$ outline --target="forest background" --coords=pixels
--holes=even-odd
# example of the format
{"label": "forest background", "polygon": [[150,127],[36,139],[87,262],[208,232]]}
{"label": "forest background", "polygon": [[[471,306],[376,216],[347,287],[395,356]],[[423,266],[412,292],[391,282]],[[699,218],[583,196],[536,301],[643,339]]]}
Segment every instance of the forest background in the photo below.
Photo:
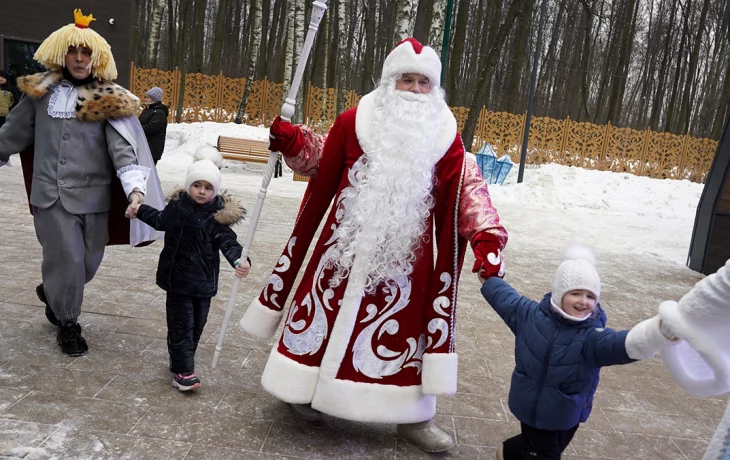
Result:
{"label": "forest background", "polygon": [[[452,0],[451,21],[446,25],[448,0],[330,0],[308,63],[305,79],[315,86],[366,93],[375,88],[385,56],[401,38],[412,36],[441,52],[445,29],[449,32],[447,62],[442,82],[449,105],[473,108],[463,131],[472,133],[482,104],[492,111],[523,113],[527,107],[533,52],[538,46],[540,59],[533,115],[642,129],[718,139],[730,105],[730,0]],[[136,66],[171,70],[177,67],[183,74],[195,72],[259,80],[290,83],[309,24],[312,3],[308,0],[135,0],[137,17],[133,38],[133,55]],[[537,43],[541,1],[547,1],[542,41]]]}

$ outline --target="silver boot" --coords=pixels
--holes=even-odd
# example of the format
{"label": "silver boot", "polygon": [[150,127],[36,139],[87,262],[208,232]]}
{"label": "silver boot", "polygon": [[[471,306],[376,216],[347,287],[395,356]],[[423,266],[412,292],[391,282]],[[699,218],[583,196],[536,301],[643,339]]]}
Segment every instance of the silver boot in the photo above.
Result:
{"label": "silver boot", "polygon": [[450,436],[435,425],[431,419],[427,421],[410,424],[399,424],[397,427],[397,433],[399,437],[413,444],[425,452],[432,453],[444,452],[454,446],[454,442]]}
{"label": "silver boot", "polygon": [[319,422],[323,421],[323,416],[322,412],[316,410],[311,407],[311,404],[289,404],[292,410],[298,418],[304,421],[311,422]]}

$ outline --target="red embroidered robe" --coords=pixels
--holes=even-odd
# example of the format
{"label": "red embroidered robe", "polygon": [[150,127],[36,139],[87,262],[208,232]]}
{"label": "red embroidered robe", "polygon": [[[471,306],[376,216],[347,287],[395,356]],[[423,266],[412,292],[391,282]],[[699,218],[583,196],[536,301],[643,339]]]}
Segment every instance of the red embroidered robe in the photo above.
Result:
{"label": "red embroidered robe", "polygon": [[[364,294],[365,277],[357,268],[368,248],[363,243],[355,256],[350,277],[336,288],[330,288],[329,282],[334,270],[325,266],[336,244],[337,212],[342,191],[351,184],[349,177],[375,133],[370,132],[372,97],[364,96],[359,106],[338,117],[327,138],[316,173],[308,187],[291,237],[262,294],[250,305],[240,325],[254,335],[268,339],[277,330],[297,275],[319,225],[333,199],[333,204],[302,279],[292,298],[282,335],[273,348],[262,377],[263,387],[279,399],[292,403],[311,403],[313,408],[336,417],[365,422],[413,423],[431,419],[435,413],[437,394],[454,394],[456,387],[457,356],[454,350],[454,336],[457,288],[467,240],[460,232],[460,194],[463,190],[467,161],[454,117],[446,106],[441,114],[445,129],[436,148],[444,154],[435,166],[433,191],[435,202],[412,274],[395,279],[392,291],[382,283],[373,294]],[[490,202],[483,180],[479,180],[473,193],[483,209],[472,213],[471,220],[480,222],[480,231],[492,232],[504,245],[507,236]]]}

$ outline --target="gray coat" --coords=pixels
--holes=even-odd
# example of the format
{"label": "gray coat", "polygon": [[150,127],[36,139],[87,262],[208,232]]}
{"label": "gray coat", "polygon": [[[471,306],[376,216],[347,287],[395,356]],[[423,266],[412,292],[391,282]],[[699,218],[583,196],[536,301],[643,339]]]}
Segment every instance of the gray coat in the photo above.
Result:
{"label": "gray coat", "polygon": [[[108,119],[134,115],[134,101],[120,109],[119,98],[132,95],[116,85],[95,83],[78,89],[79,101],[76,118],[53,118],[48,113],[48,105],[53,94],[52,85],[60,81],[60,74],[48,73],[33,76],[20,87],[26,95],[8,116],[5,124],[0,129],[0,160],[7,161],[9,156],[34,145],[33,179],[30,200],[31,205],[44,209],[50,207],[58,198],[67,211],[74,214],[96,213],[109,211],[111,207],[111,184],[115,173],[126,166],[138,164],[133,147],[109,124]],[[111,97],[108,88],[118,91],[114,96],[117,100],[112,107],[108,104],[100,105],[85,104],[85,97],[94,102]],[[96,91],[104,91],[103,97],[96,97]]]}

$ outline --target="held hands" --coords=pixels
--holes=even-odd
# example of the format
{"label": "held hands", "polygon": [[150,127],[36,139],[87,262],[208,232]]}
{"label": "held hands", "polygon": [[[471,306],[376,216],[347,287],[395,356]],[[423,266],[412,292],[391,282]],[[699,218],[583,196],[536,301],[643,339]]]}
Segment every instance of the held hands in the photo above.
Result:
{"label": "held hands", "polygon": [[504,266],[504,262],[501,250],[496,243],[488,241],[477,241],[474,245],[475,262],[472,269],[472,273],[477,273],[479,280],[483,283],[489,278],[495,276],[503,278],[505,273]]}
{"label": "held hands", "polygon": [[144,204],[144,195],[139,191],[135,189],[133,192],[131,192],[128,198],[130,203],[125,213],[125,217],[132,219],[136,218],[137,212],[140,204]]}
{"label": "held hands", "polygon": [[242,264],[240,260],[235,262],[236,267],[235,268],[235,275],[240,278],[244,278],[248,276],[251,267],[248,261],[243,262]]}
{"label": "held hands", "polygon": [[304,136],[299,128],[286,121],[282,121],[280,116],[277,116],[270,128],[269,141],[269,151],[280,152],[287,157],[292,157],[298,155],[304,146]]}

